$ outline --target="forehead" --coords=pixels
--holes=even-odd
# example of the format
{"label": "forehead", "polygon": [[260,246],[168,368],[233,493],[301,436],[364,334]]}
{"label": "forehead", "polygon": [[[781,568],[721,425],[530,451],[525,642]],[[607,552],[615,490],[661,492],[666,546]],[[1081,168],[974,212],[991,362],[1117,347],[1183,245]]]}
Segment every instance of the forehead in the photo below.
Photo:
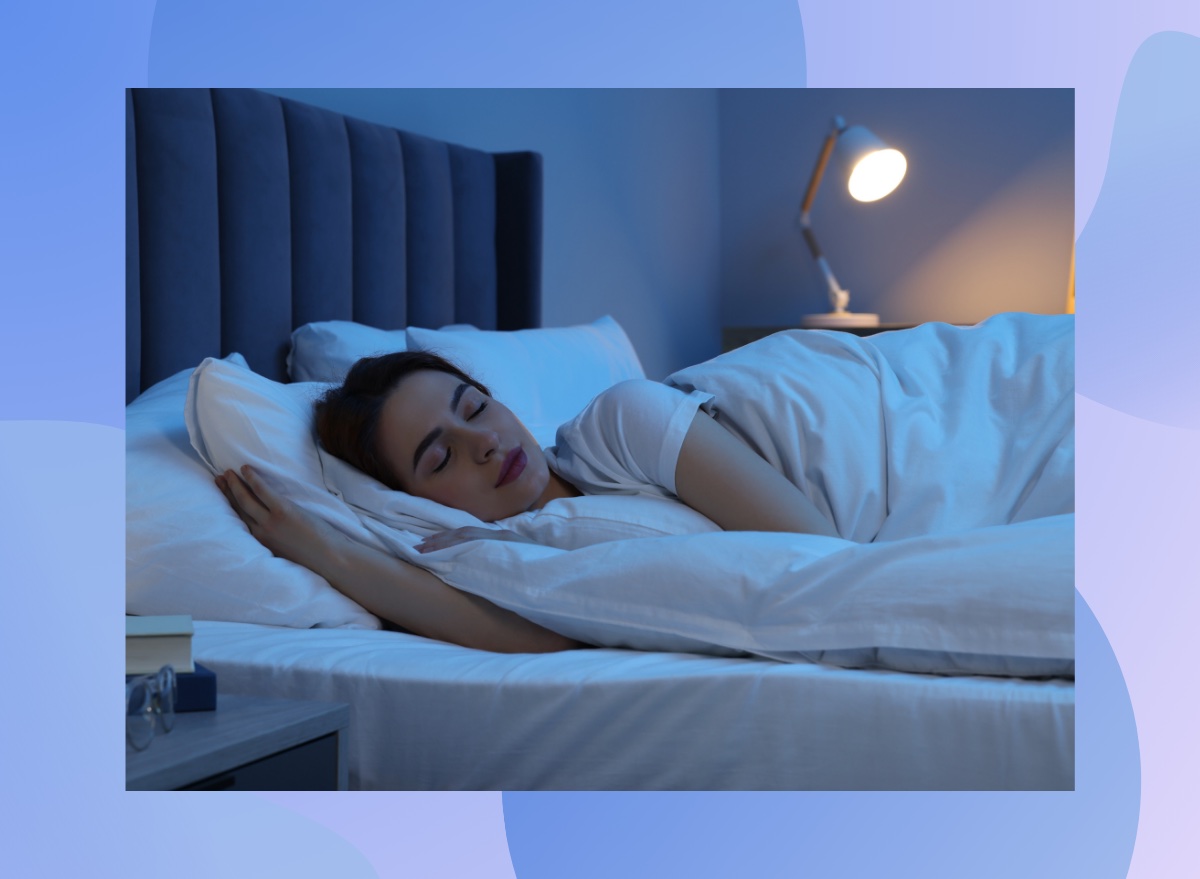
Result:
{"label": "forehead", "polygon": [[462,379],[449,373],[430,370],[420,370],[402,378],[395,388],[391,389],[383,406],[383,416],[390,426],[415,425],[415,429],[422,427],[427,431],[432,425],[426,420],[450,413],[450,400]]}
{"label": "forehead", "polygon": [[430,370],[420,370],[403,378],[389,393],[382,409],[381,428],[387,443],[404,442],[414,446],[442,417],[450,414],[450,403],[455,390],[463,382],[458,377],[442,372]]}

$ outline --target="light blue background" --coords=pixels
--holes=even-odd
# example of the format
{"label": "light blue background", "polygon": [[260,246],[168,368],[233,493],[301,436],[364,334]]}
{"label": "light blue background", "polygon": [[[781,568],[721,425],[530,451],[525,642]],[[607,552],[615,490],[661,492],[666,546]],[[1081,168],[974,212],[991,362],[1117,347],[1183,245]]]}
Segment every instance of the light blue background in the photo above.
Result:
{"label": "light blue background", "polygon": [[[1045,85],[1076,86],[1080,318],[1079,589],[1104,629],[1128,686],[1141,744],[1141,817],[1130,875],[1153,877],[1194,871],[1195,710],[1171,680],[1197,615],[1193,542],[1198,480],[1194,269],[1181,259],[1180,234],[1196,232],[1196,219],[1175,204],[1195,204],[1200,168],[1180,160],[1197,153],[1194,75],[1200,12],[1193,3],[1154,2],[1075,22],[1071,9],[1021,2],[977,9],[933,0],[905,3],[668,2],[355,3],[76,3],[6,5],[0,15],[0,65],[7,82],[0,192],[0,283],[7,311],[0,333],[4,522],[0,551],[8,599],[0,655],[9,671],[2,867],[13,875],[126,875],[163,862],[174,876],[405,875],[404,852],[371,858],[390,822],[360,823],[360,834],[314,812],[311,801],[248,796],[194,797],[124,794],[117,717],[122,514],[123,87],[142,85],[376,86],[443,85]],[[975,858],[1024,858],[1021,876],[1119,875],[1127,867],[1138,802],[1126,704],[1105,644],[1081,610],[1077,792],[1064,794],[674,795],[657,797],[658,825],[631,827],[621,813],[645,813],[655,797],[617,794],[506,795],[505,807],[513,866],[495,846],[495,811],[468,812],[422,837],[430,850],[484,846],[472,875],[533,877],[571,857],[571,843],[635,856],[625,875],[651,877],[682,868],[694,875],[875,875],[988,875],[934,832],[957,812],[962,833],[991,841]],[[192,54],[174,59],[180,68],[215,72],[203,80],[155,80],[154,15],[186,14]],[[382,793],[364,801],[399,823],[417,820],[420,800]],[[543,810],[557,799],[553,814],[574,817],[556,838]],[[990,827],[969,826],[975,809],[992,816]]]}

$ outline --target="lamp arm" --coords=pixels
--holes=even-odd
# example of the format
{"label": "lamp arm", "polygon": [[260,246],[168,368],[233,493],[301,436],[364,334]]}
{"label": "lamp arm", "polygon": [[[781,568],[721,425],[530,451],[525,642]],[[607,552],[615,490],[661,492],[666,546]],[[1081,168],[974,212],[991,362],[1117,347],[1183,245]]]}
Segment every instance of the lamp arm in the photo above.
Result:
{"label": "lamp arm", "polygon": [[801,220],[807,227],[807,219],[827,166],[835,146],[837,139],[846,128],[845,120],[839,116],[835,116],[832,121],[831,129],[824,141],[812,174],[801,205]]}
{"label": "lamp arm", "polygon": [[843,288],[837,280],[817,241],[806,216],[801,220],[802,234],[813,256],[815,262],[826,282],[833,311],[838,313],[844,312],[849,302],[849,292]]}
{"label": "lamp arm", "polygon": [[838,138],[845,129],[845,121],[840,117],[835,117],[830,131],[823,144],[809,182],[801,205],[800,222],[803,237],[813,257],[827,284],[831,303],[836,314],[844,312],[849,302],[849,293],[839,284],[822,252],[811,228],[810,215],[812,205]]}
{"label": "lamp arm", "polygon": [[824,142],[808,184],[801,206],[801,220],[807,226],[807,219],[817,192],[820,186],[825,171],[836,142],[839,133],[835,130],[830,132]]}

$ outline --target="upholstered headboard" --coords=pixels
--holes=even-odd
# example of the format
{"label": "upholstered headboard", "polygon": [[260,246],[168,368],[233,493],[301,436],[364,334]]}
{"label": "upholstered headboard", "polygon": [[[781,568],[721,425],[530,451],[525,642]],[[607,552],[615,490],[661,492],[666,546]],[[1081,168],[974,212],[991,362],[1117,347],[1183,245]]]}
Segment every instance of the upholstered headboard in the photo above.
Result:
{"label": "upholstered headboard", "polygon": [[434,327],[457,322],[495,329],[519,329],[540,324],[542,205],[542,158],[533,152],[491,153],[429,139],[253,90],[213,89],[135,89],[127,91],[126,238],[127,268],[127,401],[155,382],[210,357],[240,351],[258,373],[284,382],[290,331],[307,322],[342,318],[392,330],[407,325]]}

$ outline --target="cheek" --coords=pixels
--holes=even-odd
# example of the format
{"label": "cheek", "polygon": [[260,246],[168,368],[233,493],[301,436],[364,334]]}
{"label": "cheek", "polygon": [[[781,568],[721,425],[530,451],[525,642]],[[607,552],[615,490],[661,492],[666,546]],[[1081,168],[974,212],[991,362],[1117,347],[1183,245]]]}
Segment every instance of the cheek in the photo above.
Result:
{"label": "cheek", "polygon": [[430,494],[430,498],[448,506],[469,511],[478,506],[486,494],[486,488],[485,481],[478,475],[473,473],[464,475],[457,474],[437,487],[436,491]]}

